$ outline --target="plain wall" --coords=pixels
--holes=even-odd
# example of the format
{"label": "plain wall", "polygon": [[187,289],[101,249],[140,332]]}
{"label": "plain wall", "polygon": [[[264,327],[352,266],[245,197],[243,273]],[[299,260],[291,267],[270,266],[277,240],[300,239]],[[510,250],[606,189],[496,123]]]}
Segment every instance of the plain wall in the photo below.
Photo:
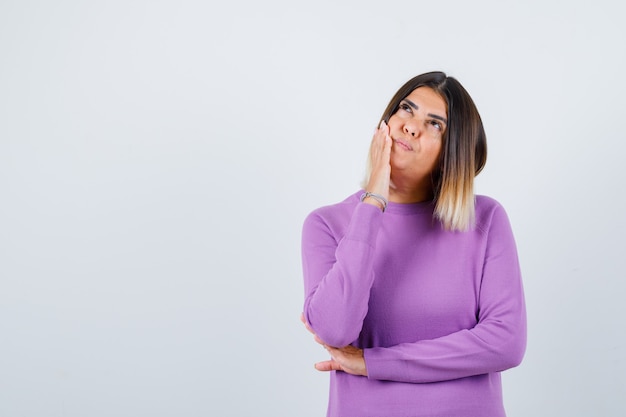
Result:
{"label": "plain wall", "polygon": [[488,164],[477,180],[477,192],[497,198],[507,209],[517,240],[525,282],[529,320],[529,344],[523,365],[504,374],[505,405],[509,416],[624,416],[626,357],[624,261],[624,103],[626,66],[624,12],[618,1],[395,1],[245,1],[238,2],[174,1],[3,1],[0,9],[0,417],[159,416],[321,416],[325,413],[329,375],[317,373],[312,364],[327,357],[299,322],[303,293],[300,259],[300,235],[303,218],[316,207],[337,202],[358,189],[372,132],[391,95],[409,78],[425,71],[442,70],[459,79],[472,95],[485,123],[489,146]]}

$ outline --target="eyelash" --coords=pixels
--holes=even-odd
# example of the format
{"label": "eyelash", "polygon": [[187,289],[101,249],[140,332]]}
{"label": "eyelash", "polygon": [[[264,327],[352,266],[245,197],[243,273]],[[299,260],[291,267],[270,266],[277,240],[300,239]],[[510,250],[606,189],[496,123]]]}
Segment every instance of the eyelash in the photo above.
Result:
{"label": "eyelash", "polygon": [[435,120],[433,120],[429,121],[430,124],[440,131],[443,130],[443,127],[441,123]]}
{"label": "eyelash", "polygon": [[[429,120],[429,123],[438,130],[441,131],[443,130],[443,124],[440,122],[436,120]],[[399,108],[399,110],[402,110],[412,114],[413,112],[411,108],[408,104],[404,103],[400,103]]]}
{"label": "eyelash", "polygon": [[405,103],[401,103],[399,106],[399,109],[407,112],[412,113],[412,110],[409,105]]}

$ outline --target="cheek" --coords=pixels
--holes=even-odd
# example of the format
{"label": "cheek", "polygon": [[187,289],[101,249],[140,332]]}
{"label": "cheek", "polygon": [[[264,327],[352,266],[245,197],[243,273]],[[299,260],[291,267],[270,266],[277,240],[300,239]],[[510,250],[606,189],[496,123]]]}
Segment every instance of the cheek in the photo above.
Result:
{"label": "cheek", "polygon": [[428,150],[428,157],[430,161],[432,169],[433,168],[435,168],[439,160],[441,152],[442,152],[442,145],[440,140],[432,140],[431,145]]}
{"label": "cheek", "polygon": [[431,153],[435,159],[437,159],[442,150],[442,140],[439,138],[433,138],[429,143],[429,153]]}
{"label": "cheek", "polygon": [[393,114],[386,122],[390,129],[393,130],[397,128],[401,123],[401,121],[397,114]]}

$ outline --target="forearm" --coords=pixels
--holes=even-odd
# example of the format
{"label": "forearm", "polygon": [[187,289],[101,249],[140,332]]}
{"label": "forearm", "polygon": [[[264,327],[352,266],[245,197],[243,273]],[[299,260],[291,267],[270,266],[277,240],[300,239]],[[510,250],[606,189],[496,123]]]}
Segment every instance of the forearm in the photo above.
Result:
{"label": "forearm", "polygon": [[365,356],[369,378],[408,382],[433,382],[460,378],[482,374],[501,371],[518,365],[522,359],[526,344],[526,313],[523,287],[515,243],[504,210],[498,209],[493,212],[485,251],[476,310],[476,324],[467,323],[463,329],[436,337],[384,348],[366,349]]}
{"label": "forearm", "polygon": [[516,323],[492,323],[480,325],[473,329],[460,331],[437,339],[406,343],[390,347],[365,349],[364,356],[368,371],[368,377],[372,379],[414,383],[431,383],[502,371],[517,366],[522,360],[526,344],[526,327],[525,316],[521,315]]}
{"label": "forearm", "polygon": [[374,280],[373,263],[376,239],[382,215],[380,209],[372,205],[363,203],[356,206],[344,236],[336,237],[321,218],[308,218],[303,229],[303,262],[305,289],[304,315],[309,324],[318,337],[331,346],[341,347],[349,344],[357,338],[368,310],[370,290]]}

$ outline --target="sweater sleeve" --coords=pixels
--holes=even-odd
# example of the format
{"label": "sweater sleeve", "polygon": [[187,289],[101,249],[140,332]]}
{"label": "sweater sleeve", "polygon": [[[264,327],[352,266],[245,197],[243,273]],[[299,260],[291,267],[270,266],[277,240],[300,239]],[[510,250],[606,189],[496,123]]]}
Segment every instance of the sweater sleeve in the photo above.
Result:
{"label": "sweater sleeve", "polygon": [[331,346],[342,347],[354,342],[359,335],[367,312],[370,292],[374,279],[373,264],[373,253],[375,249],[376,237],[382,221],[382,211],[376,207],[368,204],[356,204],[344,235],[339,237],[338,230],[334,230],[328,219],[317,211],[308,216],[304,223],[302,237],[302,251],[305,294],[304,311],[305,318],[318,337]]}
{"label": "sweater sleeve", "polygon": [[365,349],[364,353],[369,379],[417,383],[436,382],[501,371],[516,366],[521,362],[526,346],[526,312],[519,264],[515,243],[506,213],[499,205],[493,213],[487,239],[478,304],[477,324],[473,328],[459,331],[445,336],[429,340],[423,340],[386,347]]}

